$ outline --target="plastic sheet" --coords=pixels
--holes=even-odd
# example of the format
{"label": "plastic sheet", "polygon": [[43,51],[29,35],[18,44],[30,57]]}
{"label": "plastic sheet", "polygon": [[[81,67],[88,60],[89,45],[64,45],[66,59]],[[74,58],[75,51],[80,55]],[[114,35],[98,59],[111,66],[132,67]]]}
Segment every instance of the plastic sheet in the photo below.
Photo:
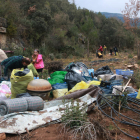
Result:
{"label": "plastic sheet", "polygon": [[78,83],[66,94],[69,94],[75,91],[83,89],[87,89],[89,86],[94,85],[100,85],[100,82],[98,81],[91,81],[90,83],[86,83],[83,81]]}
{"label": "plastic sheet", "polygon": [[9,87],[5,84],[0,84],[0,100],[5,100],[10,98],[11,96],[11,91]]}
{"label": "plastic sheet", "polygon": [[139,90],[136,98],[139,99],[140,99],[140,88]]}

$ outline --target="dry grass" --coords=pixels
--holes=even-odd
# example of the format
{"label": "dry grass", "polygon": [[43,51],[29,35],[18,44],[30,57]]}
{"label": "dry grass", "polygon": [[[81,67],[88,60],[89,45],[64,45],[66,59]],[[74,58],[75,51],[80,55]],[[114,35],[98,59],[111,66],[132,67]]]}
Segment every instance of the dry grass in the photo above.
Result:
{"label": "dry grass", "polygon": [[[102,57],[104,58],[97,58],[95,54],[90,54],[89,58],[86,57],[86,56],[83,58],[78,58],[74,56],[71,60],[70,58],[64,59],[54,59],[54,61],[59,61],[63,62],[64,66],[64,67],[68,65],[68,64],[72,62],[76,62],[79,61],[84,63],[90,68],[94,68],[95,70],[103,66],[104,66],[108,65],[112,70],[121,68],[122,69],[126,68],[125,65],[126,64],[136,63],[137,62],[133,62],[132,59],[133,58],[128,58],[129,53],[120,52],[118,56],[114,56],[114,55],[111,56],[108,54],[104,56]],[[112,58],[121,59],[123,60],[117,63],[116,62],[108,63],[99,63],[99,64],[92,67],[90,65],[91,61],[100,60],[105,60],[110,59]],[[134,54],[133,55],[134,57]]]}
{"label": "dry grass", "polygon": [[[128,65],[138,63],[140,65],[139,61],[132,58],[128,58],[128,55],[131,53],[133,54],[132,55],[133,56],[135,56],[134,51],[133,53],[129,51],[127,52],[122,52],[118,54],[118,56],[111,55],[113,56],[111,56],[108,54],[104,56],[102,57],[104,58],[98,58],[97,59],[96,54],[94,54],[90,53],[90,55],[88,59],[86,55],[82,58],[81,58],[74,56],[72,57],[74,58],[60,59],[56,59],[56,58],[52,61],[59,61],[63,62],[64,69],[69,63],[74,62],[82,62],[86,64],[88,68],[93,68],[94,70],[98,70],[97,69],[107,65],[110,67],[113,72],[115,72],[115,69],[126,69],[128,68],[124,65],[126,64]],[[91,63],[92,61],[99,60],[105,60],[110,59],[112,58],[121,59],[121,61],[117,62],[113,62],[105,63],[107,62],[96,64],[98,65],[93,65],[92,67]],[[50,60],[45,60],[48,62],[53,62]]]}

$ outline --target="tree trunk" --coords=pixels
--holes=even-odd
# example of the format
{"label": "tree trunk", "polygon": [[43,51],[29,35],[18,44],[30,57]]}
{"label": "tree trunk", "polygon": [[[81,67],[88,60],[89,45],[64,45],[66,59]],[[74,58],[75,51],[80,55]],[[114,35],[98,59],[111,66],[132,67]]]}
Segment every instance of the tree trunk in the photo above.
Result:
{"label": "tree trunk", "polygon": [[137,43],[138,53],[138,60],[140,60],[140,45],[138,44]]}
{"label": "tree trunk", "polygon": [[119,49],[120,47],[120,37],[119,39]]}
{"label": "tree trunk", "polygon": [[140,48],[137,36],[136,39],[136,43],[137,53],[137,57],[139,61],[140,59]]}
{"label": "tree trunk", "polygon": [[89,59],[89,38],[87,41],[87,56]]}

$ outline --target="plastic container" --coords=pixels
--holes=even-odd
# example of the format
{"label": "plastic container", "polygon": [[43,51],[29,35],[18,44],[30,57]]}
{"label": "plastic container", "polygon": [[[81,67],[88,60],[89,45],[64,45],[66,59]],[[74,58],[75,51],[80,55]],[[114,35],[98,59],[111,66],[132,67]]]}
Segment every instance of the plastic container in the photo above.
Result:
{"label": "plastic container", "polygon": [[138,92],[133,93],[127,94],[129,96],[133,98],[136,98],[138,94]]}
{"label": "plastic container", "polygon": [[117,75],[121,75],[121,69],[116,69],[116,73]]}
{"label": "plastic container", "polygon": [[94,77],[94,69],[88,69],[89,75],[92,76],[91,74],[93,74]]}
{"label": "plastic container", "polygon": [[134,72],[135,71],[129,70],[122,70],[121,73],[121,75],[126,76],[132,76]]}
{"label": "plastic container", "polygon": [[132,76],[134,72],[135,71],[129,70],[116,69],[116,74],[126,76]]}

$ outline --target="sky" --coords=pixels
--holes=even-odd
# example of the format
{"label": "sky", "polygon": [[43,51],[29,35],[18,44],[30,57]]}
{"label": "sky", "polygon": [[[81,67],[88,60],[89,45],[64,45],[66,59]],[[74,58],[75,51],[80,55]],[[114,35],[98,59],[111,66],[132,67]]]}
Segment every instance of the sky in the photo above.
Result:
{"label": "sky", "polygon": [[[84,8],[91,10],[95,12],[102,12],[117,13],[121,13],[121,11],[125,9],[125,3],[129,3],[129,0],[75,0],[75,5],[76,3],[77,7],[81,6],[79,7]],[[68,0],[71,1],[73,0]]]}

